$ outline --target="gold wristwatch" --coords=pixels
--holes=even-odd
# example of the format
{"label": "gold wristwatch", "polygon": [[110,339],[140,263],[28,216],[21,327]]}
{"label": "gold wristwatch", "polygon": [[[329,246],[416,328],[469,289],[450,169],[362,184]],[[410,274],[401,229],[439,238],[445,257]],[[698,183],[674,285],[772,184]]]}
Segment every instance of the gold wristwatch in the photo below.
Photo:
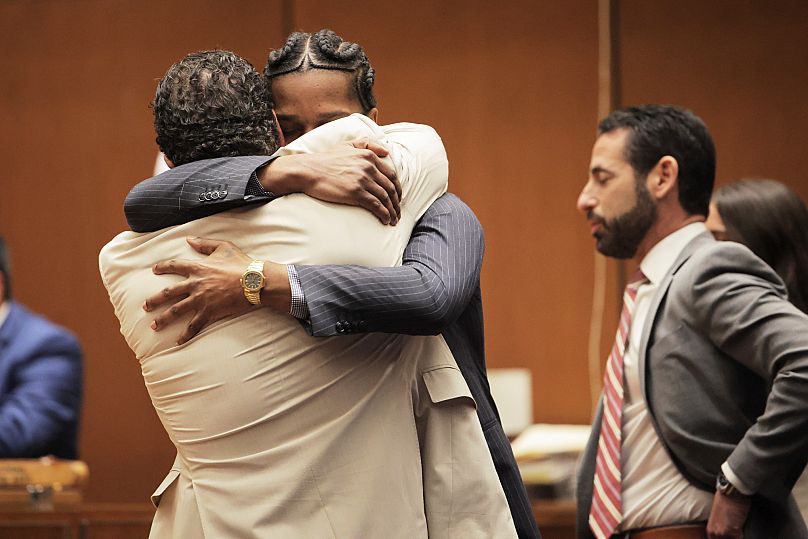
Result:
{"label": "gold wristwatch", "polygon": [[245,273],[241,276],[240,281],[245,296],[249,303],[253,305],[261,305],[261,292],[265,284],[266,279],[263,273],[264,261],[254,260],[249,265]]}

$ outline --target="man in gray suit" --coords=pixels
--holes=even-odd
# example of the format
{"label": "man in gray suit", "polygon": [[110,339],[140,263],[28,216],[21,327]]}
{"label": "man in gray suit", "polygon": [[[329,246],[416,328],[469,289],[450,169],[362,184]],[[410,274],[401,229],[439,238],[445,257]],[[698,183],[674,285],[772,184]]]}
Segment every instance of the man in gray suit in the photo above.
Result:
{"label": "man in gray suit", "polygon": [[789,492],[805,465],[808,448],[808,318],[787,301],[785,287],[777,274],[741,244],[714,241],[704,225],[715,175],[715,149],[705,124],[691,112],[677,107],[652,105],[616,111],[601,122],[591,158],[589,178],[578,199],[578,209],[586,215],[598,249],[603,255],[639,262],[639,271],[628,287],[615,347],[607,363],[603,397],[582,462],[578,483],[578,537],[699,538],[806,538],[808,533]]}
{"label": "man in gray suit", "polygon": [[[477,403],[477,412],[520,539],[540,537],[519,472],[489,389],[485,368],[480,273],[484,246],[481,225],[469,207],[452,194],[437,199],[417,223],[404,254],[402,267],[372,268],[353,266],[288,266],[265,263],[266,284],[261,297],[262,305],[295,315],[313,337],[368,332],[443,335]],[[277,159],[250,157],[211,160],[187,164],[135,186],[124,205],[131,228],[139,232],[151,231],[243,205],[273,200],[274,194],[298,191],[329,201],[358,204],[374,212],[383,222],[395,224],[398,208],[395,184],[367,150],[348,149],[338,155],[281,157]],[[292,33],[284,47],[270,53],[265,74],[270,78],[276,114],[287,142],[328,121],[357,112],[376,118],[376,102],[372,92],[374,73],[361,47],[343,40],[327,29],[314,34]],[[179,339],[184,342],[212,321],[250,309],[238,280],[251,260],[231,243],[196,239],[189,241],[198,251],[212,255],[204,262],[172,261],[158,264],[155,271],[184,274],[190,278],[147,299],[146,308],[189,295],[154,321],[158,331],[189,310],[197,313]]]}

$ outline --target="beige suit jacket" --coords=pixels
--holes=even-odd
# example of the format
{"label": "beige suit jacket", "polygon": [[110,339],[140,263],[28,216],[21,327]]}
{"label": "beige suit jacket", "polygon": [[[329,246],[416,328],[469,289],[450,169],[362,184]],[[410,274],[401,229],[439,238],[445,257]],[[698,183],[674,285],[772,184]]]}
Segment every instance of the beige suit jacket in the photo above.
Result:
{"label": "beige suit jacket", "polygon": [[300,264],[351,263],[375,266],[398,265],[414,224],[433,201],[445,191],[448,174],[446,156],[438,134],[426,126],[398,124],[381,128],[365,117],[356,115],[321,126],[280,151],[285,152],[319,152],[361,137],[371,137],[387,145],[403,186],[402,219],[396,227],[384,226],[365,210],[325,203],[300,195],[287,196],[255,209],[234,210],[149,234],[121,233],[100,253],[100,268],[123,333],[138,359],[152,403],[179,455],[175,466],[158,495],[164,493],[152,531],[152,537],[392,538],[445,537],[515,537],[512,521],[476,415],[471,395],[442,337],[420,337],[374,334],[327,338],[310,338],[294,319],[262,309],[217,323],[183,346],[174,345],[175,332],[153,332],[141,307],[145,295],[166,285],[172,277],[153,275],[150,268],[159,259],[197,257],[184,240],[189,235],[232,240],[255,258]]}

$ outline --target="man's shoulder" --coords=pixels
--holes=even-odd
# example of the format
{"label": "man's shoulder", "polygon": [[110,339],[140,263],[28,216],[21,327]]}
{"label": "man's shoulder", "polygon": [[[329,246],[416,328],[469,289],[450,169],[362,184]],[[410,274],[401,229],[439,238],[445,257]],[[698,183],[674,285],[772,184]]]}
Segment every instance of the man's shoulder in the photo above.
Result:
{"label": "man's shoulder", "polygon": [[471,208],[461,199],[456,195],[452,193],[445,193],[434,201],[429,207],[422,218],[422,221],[448,215],[454,220],[476,228],[481,226],[478,218]]}
{"label": "man's shoulder", "polygon": [[730,241],[704,241],[699,244],[692,254],[683,264],[678,273],[695,281],[703,281],[716,278],[730,278],[734,275],[747,275],[771,281],[780,282],[779,278],[771,268],[745,245]]}
{"label": "man's shoulder", "polygon": [[754,290],[767,293],[772,293],[783,298],[787,296],[786,287],[777,273],[747,247],[739,243],[727,241],[706,241],[700,243],[692,253],[677,270],[671,285],[671,296],[686,304],[699,304],[703,305],[707,302],[732,300],[741,295],[741,291],[750,292]]}
{"label": "man's shoulder", "polygon": [[34,312],[21,304],[14,302],[11,306],[7,323],[11,324],[13,329],[15,345],[24,350],[46,349],[51,350],[59,349],[75,353],[79,353],[80,348],[78,340],[70,330],[53,322],[44,316]]}
{"label": "man's shoulder", "polygon": [[440,138],[436,130],[432,127],[428,125],[410,122],[397,122],[399,123],[387,124],[379,127],[387,134],[396,133],[418,133],[425,134]]}

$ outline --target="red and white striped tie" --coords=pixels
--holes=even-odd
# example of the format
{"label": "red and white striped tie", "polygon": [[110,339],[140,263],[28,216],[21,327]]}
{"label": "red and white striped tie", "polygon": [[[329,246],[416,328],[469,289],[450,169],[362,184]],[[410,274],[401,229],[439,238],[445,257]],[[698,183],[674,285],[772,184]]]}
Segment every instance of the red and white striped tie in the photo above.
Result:
{"label": "red and white striped tie", "polygon": [[622,519],[621,480],[621,429],[624,379],[623,370],[623,357],[631,324],[638,288],[648,280],[639,269],[630,278],[623,296],[623,307],[615,341],[606,365],[604,378],[602,422],[596,460],[592,504],[589,517],[589,525],[597,539],[607,539],[612,535]]}

